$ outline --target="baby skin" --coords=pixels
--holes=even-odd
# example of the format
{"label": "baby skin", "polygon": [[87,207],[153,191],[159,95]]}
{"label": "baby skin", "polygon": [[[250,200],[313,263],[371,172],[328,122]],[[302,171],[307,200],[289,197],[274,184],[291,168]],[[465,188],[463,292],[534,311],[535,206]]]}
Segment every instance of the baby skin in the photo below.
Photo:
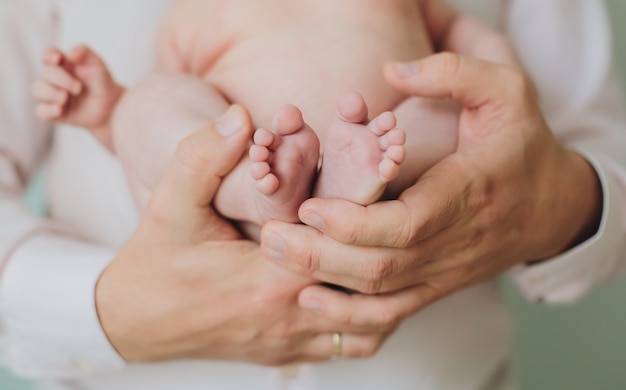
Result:
{"label": "baby skin", "polygon": [[254,133],[254,142],[249,153],[251,175],[257,191],[266,197],[254,202],[259,209],[257,215],[270,219],[293,220],[301,203],[310,196],[312,191],[314,196],[343,198],[361,204],[370,204],[381,196],[386,184],[398,175],[398,167],[404,159],[404,131],[395,128],[396,120],[392,113],[386,111],[368,124],[366,104],[359,94],[348,94],[340,102],[336,118],[330,125],[324,148],[324,166],[328,166],[328,175],[323,168],[315,181],[319,155],[319,142],[315,133],[305,122],[300,111],[294,105],[288,105],[280,109],[273,121],[272,130],[261,128]]}
{"label": "baby skin", "polygon": [[[296,222],[299,205],[311,195],[342,198],[361,204],[369,204],[379,199],[387,183],[397,176],[404,157],[405,131],[396,128],[396,117],[388,111],[369,121],[367,107],[361,95],[349,92],[339,100],[336,117],[330,124],[324,151],[324,164],[329,167],[318,172],[320,144],[317,134],[304,121],[301,111],[293,105],[286,105],[279,109],[268,129],[260,128],[255,131],[248,155],[223,181],[215,200],[218,211],[232,219],[260,225],[272,219]],[[80,46],[65,54],[55,49],[47,50],[43,59],[46,69],[34,88],[38,102],[36,112],[42,119],[52,122],[61,122],[86,128],[109,150],[116,153],[126,149],[126,141],[150,143],[128,139],[138,135],[125,131],[119,134],[113,129],[170,128],[184,129],[174,136],[178,139],[212,121],[218,130],[225,125],[252,129],[250,114],[240,105],[228,106],[225,100],[221,105],[225,112],[217,118],[210,117],[210,111],[200,108],[220,106],[212,99],[220,99],[197,85],[196,80],[183,76],[158,76],[129,91],[116,83],[101,58],[87,46]],[[144,206],[163,169],[156,168],[154,155],[172,155],[173,151],[148,152],[144,167],[136,152],[128,150],[134,155],[128,167],[134,173],[129,176],[130,186],[139,204]],[[147,104],[144,108],[160,107],[161,115],[142,115],[140,107],[133,103],[134,94],[159,100]],[[127,153],[117,153],[122,161]],[[120,104],[122,99],[129,100],[130,104]],[[119,110],[114,117],[114,111],[119,105]],[[161,143],[154,148],[163,148]]]}
{"label": "baby skin", "polygon": [[385,62],[419,59],[433,52],[433,45],[444,47],[454,30],[460,36],[495,35],[476,22],[461,34],[455,26],[461,19],[438,0],[362,0],[298,2],[283,0],[176,0],[166,14],[157,38],[157,69],[138,85],[128,90],[117,84],[101,58],[84,45],[66,53],[51,49],[44,55],[45,71],[34,89],[38,115],[44,120],[62,122],[87,128],[108,148],[116,153],[126,168],[131,188],[142,208],[176,146],[186,135],[210,123],[225,134],[238,128],[252,133],[253,125],[257,126],[249,153],[223,180],[213,204],[227,218],[261,225],[272,218],[296,223],[298,207],[308,196],[343,198],[366,206],[383,196],[393,197],[417,180],[424,171],[456,148],[457,110],[446,105],[407,97],[390,88],[382,77]]}

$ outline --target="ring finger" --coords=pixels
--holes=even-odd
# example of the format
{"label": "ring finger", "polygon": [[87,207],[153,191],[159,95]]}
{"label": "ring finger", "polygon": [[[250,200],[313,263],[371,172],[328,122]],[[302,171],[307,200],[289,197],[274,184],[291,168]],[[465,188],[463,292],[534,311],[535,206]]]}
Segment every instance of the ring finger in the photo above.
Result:
{"label": "ring finger", "polygon": [[[300,354],[294,356],[294,363],[303,362],[314,362],[327,361],[335,359],[352,359],[369,357],[375,354],[389,334],[364,334],[342,333],[340,337],[340,343],[339,348],[332,338],[336,338],[333,333],[325,333],[312,338],[304,351]],[[340,350],[340,355],[335,354]]]}

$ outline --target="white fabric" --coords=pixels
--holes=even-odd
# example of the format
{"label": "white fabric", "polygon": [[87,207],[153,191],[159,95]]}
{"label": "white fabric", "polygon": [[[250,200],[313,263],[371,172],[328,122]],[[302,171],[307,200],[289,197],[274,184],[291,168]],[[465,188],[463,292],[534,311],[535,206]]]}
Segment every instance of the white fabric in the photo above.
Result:
{"label": "white fabric", "polygon": [[[284,378],[281,370],[243,364],[208,362],[177,362],[149,365],[125,365],[109,344],[98,323],[93,302],[93,290],[97,277],[135,227],[137,217],[118,164],[84,132],[61,125],[53,132],[33,118],[29,86],[37,75],[39,58],[45,47],[54,42],[65,50],[80,42],[89,44],[104,56],[117,78],[127,84],[135,81],[150,68],[155,25],[169,0],[0,0],[0,87],[0,260],[4,265],[0,288],[0,360],[19,374],[42,378],[40,388],[61,390],[76,389],[157,390],[179,388],[187,390],[214,389],[474,389],[493,388],[494,377],[507,365],[510,353],[511,322],[494,281],[452,296],[407,320],[373,359],[303,366],[297,379],[290,381]],[[599,0],[456,0],[459,6],[487,19],[490,24],[508,30],[527,68],[540,87],[544,112],[561,141],[587,155],[601,177],[605,202],[601,229],[592,239],[551,261],[532,267],[518,267],[514,273],[529,298],[568,303],[619,272],[626,263],[626,122],[611,65],[611,42],[603,3]],[[33,168],[46,157],[49,217],[45,222],[28,215],[19,199]]]}

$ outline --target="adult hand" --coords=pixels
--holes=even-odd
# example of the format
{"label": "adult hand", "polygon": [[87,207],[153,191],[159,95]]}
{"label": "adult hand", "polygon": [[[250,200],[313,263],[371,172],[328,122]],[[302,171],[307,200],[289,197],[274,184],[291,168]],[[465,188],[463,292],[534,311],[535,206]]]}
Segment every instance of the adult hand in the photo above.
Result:
{"label": "adult hand", "polygon": [[245,361],[273,365],[302,361],[328,360],[332,354],[332,332],[343,332],[343,357],[369,356],[373,354],[396,324],[382,324],[375,318],[364,318],[363,326],[347,326],[325,319],[299,307],[297,303],[298,292],[315,281],[272,264],[261,256],[258,246],[252,242],[242,241],[234,228],[215,214],[210,205],[222,178],[236,165],[250,137],[250,130],[241,130],[228,137],[221,136],[210,126],[191,135],[180,144],[173,160],[145,210],[140,224],[135,233],[100,277],[96,289],[96,304],[101,324],[111,343],[126,361],[140,362],[189,358]]}
{"label": "adult hand", "polygon": [[[515,264],[550,258],[592,235],[597,230],[602,206],[600,185],[593,169],[582,157],[560,145],[549,130],[539,109],[534,88],[523,74],[513,68],[443,52],[415,63],[388,65],[385,70],[386,79],[401,92],[428,98],[457,100],[463,107],[459,124],[459,142],[457,151],[434,166],[396,200],[376,203],[365,207],[334,199],[310,199],[300,207],[300,218],[306,225],[293,225],[275,222],[265,225],[262,234],[262,251],[278,263],[306,275],[365,293],[385,293],[380,298],[388,301],[385,315],[392,319],[413,313],[431,302],[466,287],[494,277]],[[301,305],[322,308],[334,319],[350,319],[349,306],[365,297],[358,294],[350,296],[311,287],[301,292]]]}

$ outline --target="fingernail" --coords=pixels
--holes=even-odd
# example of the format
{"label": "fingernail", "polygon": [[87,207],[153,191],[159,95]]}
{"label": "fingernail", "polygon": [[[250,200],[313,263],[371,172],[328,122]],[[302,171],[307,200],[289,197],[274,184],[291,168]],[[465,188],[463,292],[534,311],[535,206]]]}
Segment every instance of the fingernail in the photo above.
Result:
{"label": "fingernail", "polygon": [[317,213],[311,212],[312,213],[307,213],[302,216],[302,222],[305,224],[315,228],[321,231],[322,230],[324,229],[326,225],[324,220]]}
{"label": "fingernail", "polygon": [[264,254],[273,260],[281,262],[285,262],[286,241],[276,232],[272,231],[267,235],[263,241]]}
{"label": "fingernail", "polygon": [[302,307],[306,309],[310,310],[314,312],[320,313],[323,311],[323,307],[322,303],[316,300],[303,300],[301,303]]}
{"label": "fingernail", "polygon": [[393,68],[396,75],[400,78],[408,78],[414,76],[418,71],[418,67],[417,63],[413,62],[409,62],[407,63],[394,63]]}
{"label": "fingernail", "polygon": [[224,136],[229,136],[237,132],[241,128],[243,124],[243,120],[240,111],[234,107],[230,107],[222,116],[215,121],[215,127],[218,132]]}

